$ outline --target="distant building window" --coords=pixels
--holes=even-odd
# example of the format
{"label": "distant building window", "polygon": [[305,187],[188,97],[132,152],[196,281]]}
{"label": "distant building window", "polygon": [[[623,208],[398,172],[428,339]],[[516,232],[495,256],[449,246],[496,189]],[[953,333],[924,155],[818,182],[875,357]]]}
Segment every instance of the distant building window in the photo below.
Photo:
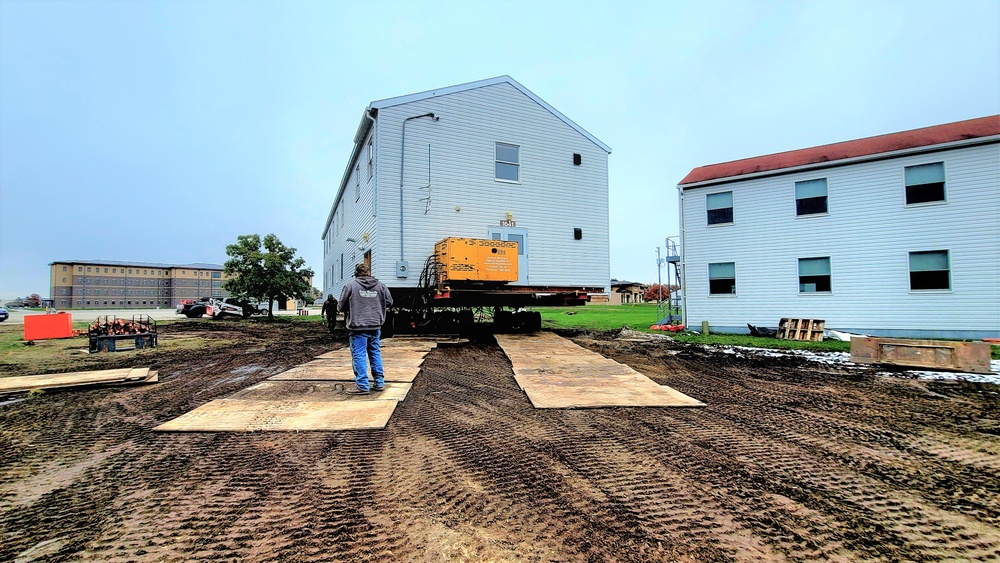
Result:
{"label": "distant building window", "polygon": [[211,278],[221,278],[221,272],[212,272]]}
{"label": "distant building window", "polygon": [[831,292],[831,266],[829,257],[821,257],[819,258],[803,258],[798,260],[799,282],[799,293]]}
{"label": "distant building window", "polygon": [[728,262],[724,263],[711,263],[708,265],[709,283],[709,291],[710,295],[723,295],[736,293],[736,275],[734,262]]}
{"label": "distant building window", "polygon": [[146,275],[148,275],[148,271],[147,270],[143,270],[143,274]]}
{"label": "distant building window", "polygon": [[87,273],[91,273],[91,267],[87,267]]}
{"label": "distant building window", "polygon": [[82,267],[78,267],[77,271],[79,272],[77,273],[82,273],[83,269]]}
{"label": "distant building window", "polygon": [[924,290],[950,290],[950,259],[948,250],[909,252],[909,267],[910,289],[915,291]]}
{"label": "distant building window", "polygon": [[221,288],[221,281],[212,281],[212,287],[215,288]]}
{"label": "distant building window", "polygon": [[104,268],[104,273],[109,273],[109,269],[108,268]]}
{"label": "distant building window", "polygon": [[907,205],[934,202],[945,201],[945,176],[943,162],[906,167],[904,172],[905,176],[905,196]]}
{"label": "distant building window", "polygon": [[67,267],[66,266],[62,266],[62,270],[63,272],[67,271]]}
{"label": "distant building window", "polygon": [[115,268],[112,268],[112,273],[117,273]]}
{"label": "distant building window", "polygon": [[733,205],[733,191],[722,192],[706,195],[707,225],[720,224],[729,224],[734,222]]}
{"label": "distant building window", "polygon": [[500,181],[519,182],[519,146],[499,142],[495,142],[495,179]]}
{"label": "distant building window", "polygon": [[67,278],[63,277],[62,279],[62,283],[66,283],[67,282]]}
{"label": "distant building window", "polygon": [[814,180],[795,182],[796,215],[799,216],[815,214],[824,214],[828,212],[827,200],[828,190],[826,178]]}
{"label": "distant building window", "polygon": [[132,269],[129,269],[128,272],[128,274],[132,274],[133,273]]}

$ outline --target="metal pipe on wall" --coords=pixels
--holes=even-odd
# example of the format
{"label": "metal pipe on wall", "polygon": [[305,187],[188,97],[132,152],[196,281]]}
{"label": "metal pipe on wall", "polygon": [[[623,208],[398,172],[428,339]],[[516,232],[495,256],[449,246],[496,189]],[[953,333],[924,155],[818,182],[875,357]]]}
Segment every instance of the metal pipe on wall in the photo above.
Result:
{"label": "metal pipe on wall", "polygon": [[420,115],[409,117],[403,120],[402,131],[400,165],[399,200],[400,208],[400,262],[404,262],[404,221],[403,217],[404,205],[403,189],[404,179],[405,142],[406,124],[411,120],[427,117],[430,117],[435,122],[440,119],[434,113],[429,112]]}

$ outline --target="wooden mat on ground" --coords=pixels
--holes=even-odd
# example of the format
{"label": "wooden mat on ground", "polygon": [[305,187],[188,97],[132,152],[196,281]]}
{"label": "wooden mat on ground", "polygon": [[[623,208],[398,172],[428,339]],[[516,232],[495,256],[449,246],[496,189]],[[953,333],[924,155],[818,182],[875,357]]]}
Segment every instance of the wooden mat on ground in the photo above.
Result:
{"label": "wooden mat on ground", "polygon": [[[390,382],[399,382],[412,383],[418,374],[425,357],[436,345],[434,341],[420,340],[398,340],[394,338],[385,340],[381,348],[385,381]],[[271,377],[271,381],[323,381],[354,382],[353,369],[350,348],[341,348],[320,355],[316,359]]]}
{"label": "wooden mat on ground", "polygon": [[194,431],[275,431],[381,429],[385,427],[397,404],[395,400],[367,400],[370,396],[359,400],[343,401],[326,401],[276,400],[272,401],[229,399],[215,400],[177,418],[155,428],[155,431],[177,432]]}
{"label": "wooden mat on ground", "polygon": [[53,389],[94,385],[153,383],[158,381],[158,373],[147,368],[123,368],[117,369],[23,376],[6,377],[0,378],[0,392],[24,392],[36,389]]}
{"label": "wooden mat on ground", "polygon": [[660,385],[644,375],[627,366],[585,349],[553,333],[539,333],[532,335],[497,335],[497,341],[511,361],[517,383],[525,392],[535,408],[661,407],[700,407],[704,404],[668,386]]}
{"label": "wooden mat on ground", "polygon": [[160,431],[276,431],[381,429],[386,426],[398,402],[404,400],[426,354],[437,345],[434,341],[400,340],[391,339],[383,341],[382,352],[386,383],[383,391],[363,396],[346,395],[345,391],[354,387],[350,348],[334,350],[243,390],[227,398],[213,401],[154,429]]}

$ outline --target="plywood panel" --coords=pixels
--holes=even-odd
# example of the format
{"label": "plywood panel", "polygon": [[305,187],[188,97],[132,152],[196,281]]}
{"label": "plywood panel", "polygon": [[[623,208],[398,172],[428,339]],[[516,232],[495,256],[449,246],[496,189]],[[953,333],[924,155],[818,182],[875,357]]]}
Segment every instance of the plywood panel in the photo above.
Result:
{"label": "plywood panel", "polygon": [[657,385],[653,382],[653,386],[638,384],[635,380],[615,381],[603,378],[596,380],[570,383],[551,381],[534,381],[526,384],[523,388],[535,408],[596,408],[619,407],[702,407],[704,404],[669,387]]}
{"label": "plywood panel", "polygon": [[[308,380],[319,381],[338,381],[353,380],[353,370],[349,365],[345,367],[300,366],[267,378],[272,381],[286,381],[293,380],[304,381]],[[413,383],[420,370],[420,366],[401,366],[384,362],[384,377],[386,382],[394,382]]]}
{"label": "plywood panel", "polygon": [[517,383],[536,408],[661,407],[686,407],[705,406],[704,404],[667,386],[662,386],[632,368],[585,349],[552,333],[541,333],[537,335],[497,335],[497,340],[511,361]]}
{"label": "plywood panel", "polygon": [[124,368],[118,369],[24,376],[20,376],[0,378],[0,392],[18,392],[36,389],[50,389],[88,385],[106,384],[132,382],[154,382],[158,380],[156,372],[150,372],[149,368]]}
{"label": "plywood panel", "polygon": [[362,401],[369,400],[390,400],[403,401],[412,385],[408,383],[386,383],[382,392],[373,392],[366,396],[355,396],[345,394],[346,390],[356,388],[352,379],[341,381],[264,381],[234,394],[228,399],[257,400],[290,400],[324,402]]}
{"label": "plywood panel", "polygon": [[221,399],[206,404],[188,413],[155,428],[154,431],[169,432],[212,431],[291,431],[322,430],[327,431],[361,429],[380,429],[385,428],[398,402],[394,400],[320,401],[284,400],[269,401],[230,399]]}

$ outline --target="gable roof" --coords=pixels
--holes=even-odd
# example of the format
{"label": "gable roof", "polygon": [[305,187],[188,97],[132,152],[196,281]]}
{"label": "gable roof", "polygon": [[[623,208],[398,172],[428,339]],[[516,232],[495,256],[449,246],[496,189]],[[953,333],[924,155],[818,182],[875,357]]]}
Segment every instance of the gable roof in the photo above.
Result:
{"label": "gable roof", "polygon": [[354,147],[344,172],[336,195],[323,228],[323,232],[320,238],[324,238],[334,217],[335,212],[343,194],[352,170],[361,154],[362,145],[370,132],[380,109],[451,94],[504,83],[509,84],[609,154],[613,151],[605,144],[526,88],[507,74],[497,77],[380,100],[372,101],[364,111],[354,138]]}
{"label": "gable roof", "polygon": [[498,84],[507,83],[528,97],[609,154],[613,151],[605,144],[519,83],[507,74],[501,76],[417,93],[374,101],[369,106],[369,110],[375,110],[427,99],[490,86]]}
{"label": "gable roof", "polygon": [[985,117],[848,141],[704,166],[695,168],[678,183],[682,187],[690,187],[694,184],[711,183],[747,175],[760,175],[767,172],[778,173],[787,169],[817,166],[829,166],[843,160],[861,159],[927,147],[964,141],[989,141],[989,137],[1000,137],[1000,115]]}

